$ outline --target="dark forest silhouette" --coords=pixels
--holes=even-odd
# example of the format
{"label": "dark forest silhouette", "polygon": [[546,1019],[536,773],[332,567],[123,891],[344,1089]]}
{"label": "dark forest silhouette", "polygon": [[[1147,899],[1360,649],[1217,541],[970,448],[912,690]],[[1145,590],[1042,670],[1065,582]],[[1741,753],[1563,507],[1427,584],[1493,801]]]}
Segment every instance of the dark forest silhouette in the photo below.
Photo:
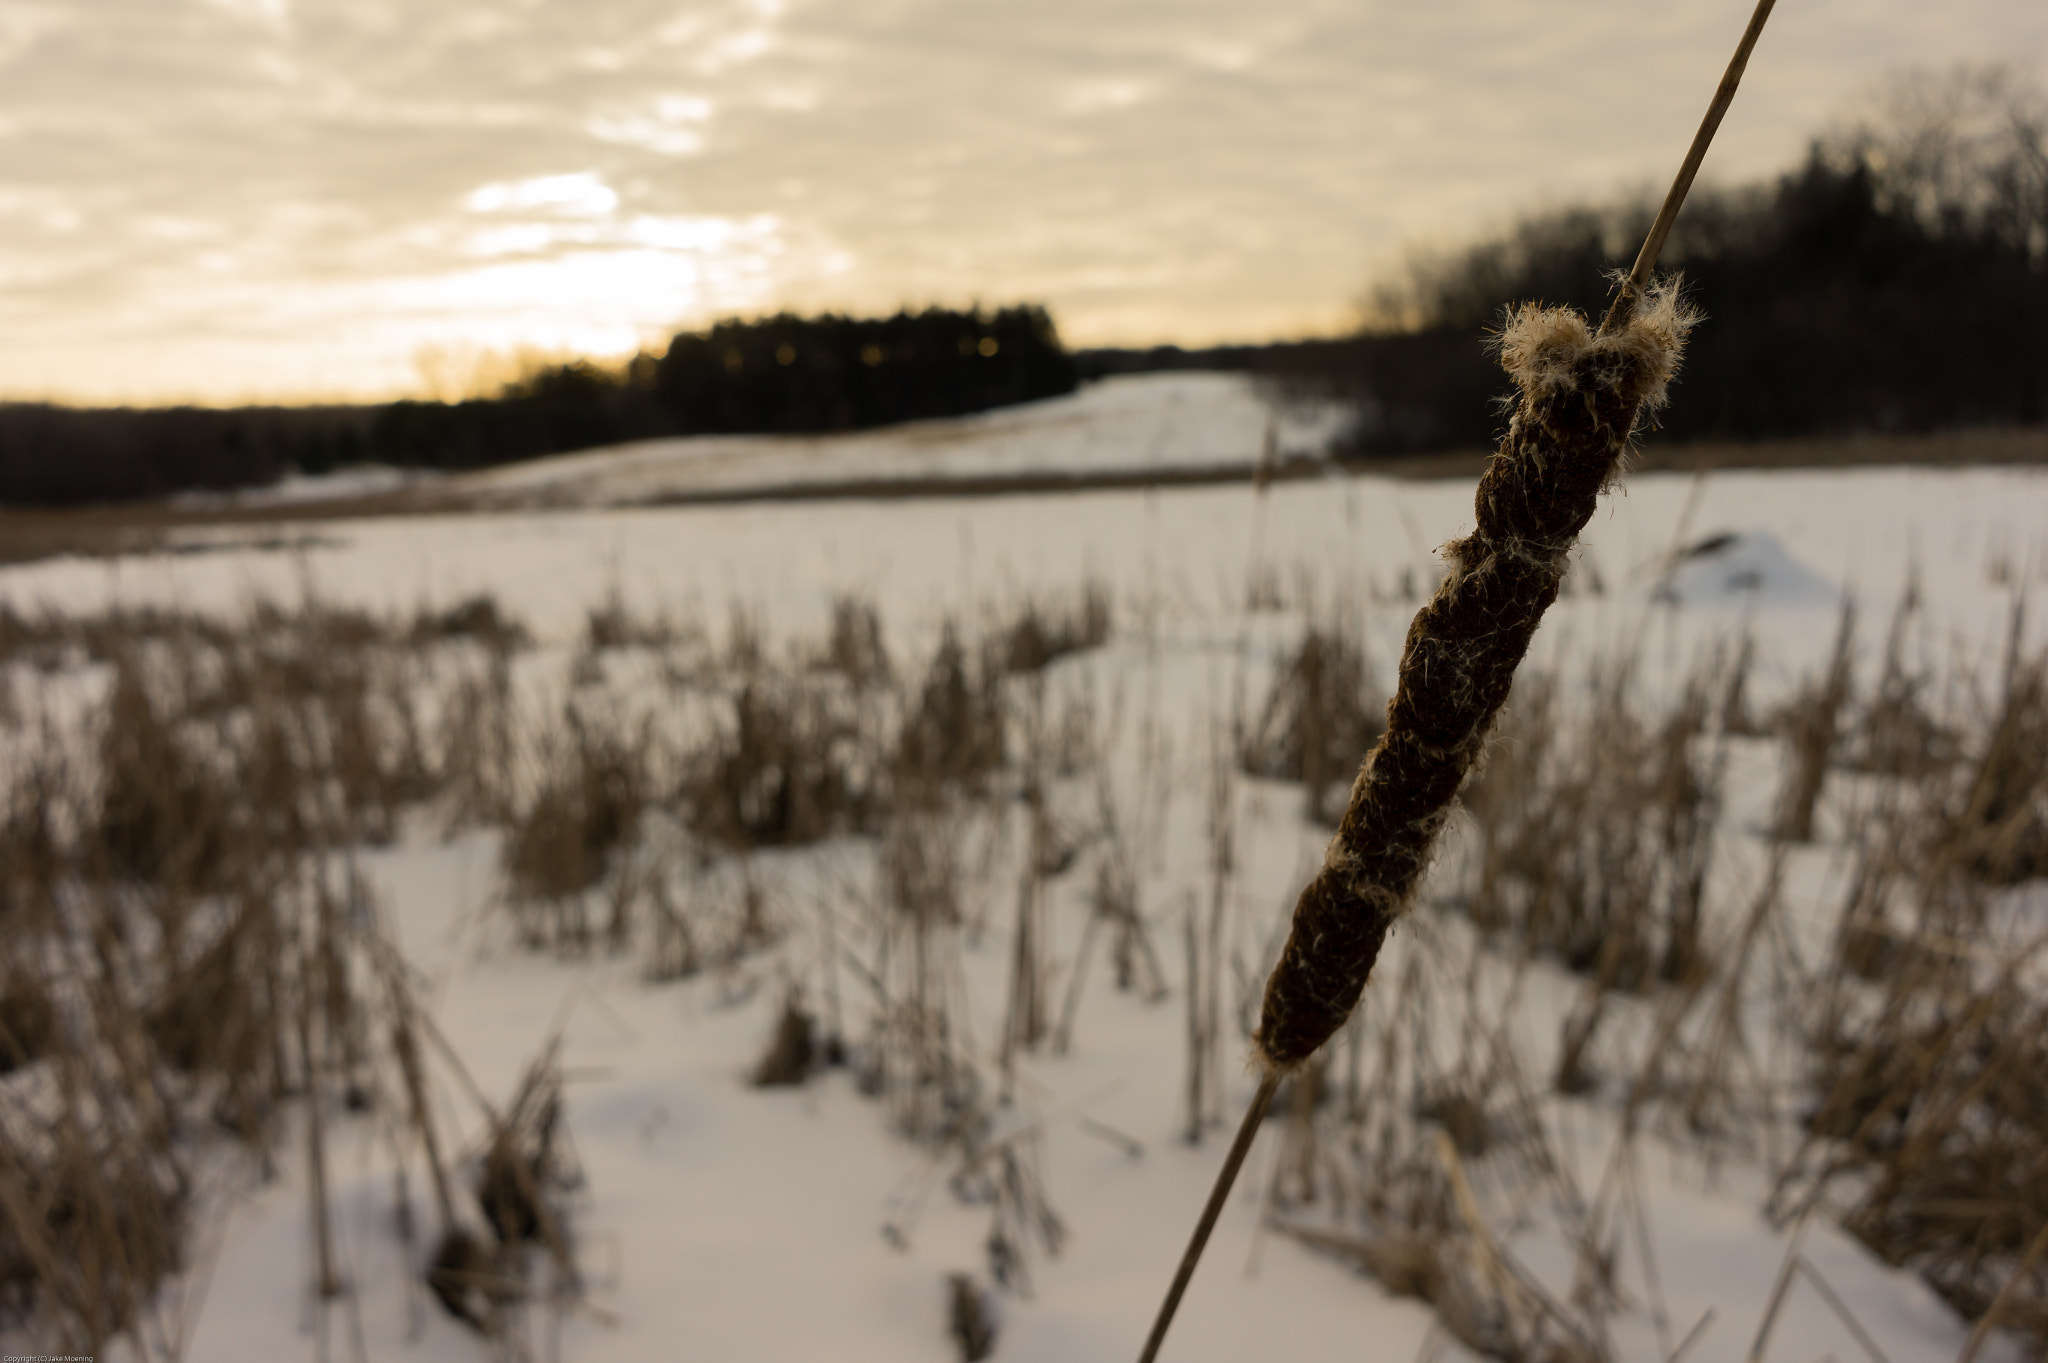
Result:
{"label": "dark forest silhouette", "polygon": [[[1998,71],[1902,79],[1884,118],[1812,144],[1803,165],[1769,185],[1693,195],[1662,255],[1707,319],[1690,340],[1682,377],[1687,396],[1664,417],[1664,439],[1746,439],[2042,424],[2048,411],[2048,101]],[[1597,317],[1611,295],[1610,271],[1626,262],[1653,215],[1648,201],[1611,207],[1577,207],[1529,217],[1489,240],[1412,262],[1404,279],[1377,291],[1368,308],[1376,324],[1349,339],[1272,348],[1246,362],[1301,386],[1339,395],[1357,406],[1351,453],[1367,456],[1490,446],[1504,423],[1502,377],[1485,344],[1510,305],[1527,300],[1570,305]]]}

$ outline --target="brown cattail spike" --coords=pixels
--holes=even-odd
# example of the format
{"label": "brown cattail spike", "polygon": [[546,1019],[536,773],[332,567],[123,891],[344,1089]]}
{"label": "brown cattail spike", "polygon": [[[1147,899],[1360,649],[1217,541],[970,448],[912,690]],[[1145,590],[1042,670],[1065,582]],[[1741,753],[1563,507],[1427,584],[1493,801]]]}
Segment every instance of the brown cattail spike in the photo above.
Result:
{"label": "brown cattail spike", "polygon": [[1661,404],[1694,318],[1669,284],[1646,291],[1623,323],[1599,334],[1573,310],[1523,306],[1512,315],[1498,338],[1499,357],[1521,392],[1509,430],[1477,488],[1474,532],[1444,547],[1448,576],[1410,625],[1385,735],[1365,761],[1322,869],[1298,899],[1289,940],[1267,987],[1255,1050],[1268,1071],[1288,1070],[1307,1060],[1344,1022],[1357,1002],[1389,928],[1407,911],[1449,808],[1477,756],[1542,615],[1556,596],[1568,553],[1614,473],[1640,417]]}

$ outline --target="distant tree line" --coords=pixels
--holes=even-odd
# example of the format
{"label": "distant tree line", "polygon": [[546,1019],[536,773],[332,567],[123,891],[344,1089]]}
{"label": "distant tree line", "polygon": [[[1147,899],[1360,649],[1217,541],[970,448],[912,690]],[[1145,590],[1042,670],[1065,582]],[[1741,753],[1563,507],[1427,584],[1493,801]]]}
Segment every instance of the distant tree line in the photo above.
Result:
{"label": "distant tree line", "polygon": [[360,407],[95,409],[31,403],[0,404],[0,505],[64,505],[157,497],[190,490],[215,490],[269,484],[295,469],[319,471],[368,460],[374,411]]}
{"label": "distant tree line", "polygon": [[[2048,406],[2048,101],[2002,72],[1980,71],[1900,81],[1883,116],[1812,145],[1802,166],[1771,184],[1730,192],[1694,192],[1665,250],[1662,265],[1683,271],[1687,295],[1707,316],[1688,347],[1679,396],[1662,419],[1668,437],[1731,439],[2043,423]],[[1273,347],[1248,361],[1294,386],[1338,394],[1356,405],[1353,452],[1366,456],[1490,445],[1500,432],[1502,377],[1483,345],[1510,305],[1525,300],[1569,304],[1597,317],[1611,295],[1610,271],[1628,264],[1647,227],[1653,204],[1549,211],[1481,243],[1421,257],[1369,302],[1370,326],[1344,339]]]}
{"label": "distant tree line", "polygon": [[87,409],[41,404],[0,404],[0,503],[56,505],[155,497],[186,490],[221,490],[267,484],[292,471],[315,473],[362,463],[451,470],[475,468],[630,440],[707,433],[841,431],[919,418],[959,415],[1072,391],[1080,377],[1044,307],[1027,305],[987,311],[932,308],[878,319],[782,314],[762,319],[721,321],[706,331],[678,334],[662,355],[644,353],[615,368],[580,360],[541,366],[490,395],[453,402],[403,401],[368,407]]}
{"label": "distant tree line", "polygon": [[926,417],[958,415],[1073,391],[1079,373],[1061,346],[1049,315],[1040,307],[1013,307],[984,316],[934,310],[873,320],[831,316],[811,320],[780,316],[756,322],[728,322],[674,339],[653,376],[659,402],[690,431],[721,432],[769,431],[794,432],[855,429]]}

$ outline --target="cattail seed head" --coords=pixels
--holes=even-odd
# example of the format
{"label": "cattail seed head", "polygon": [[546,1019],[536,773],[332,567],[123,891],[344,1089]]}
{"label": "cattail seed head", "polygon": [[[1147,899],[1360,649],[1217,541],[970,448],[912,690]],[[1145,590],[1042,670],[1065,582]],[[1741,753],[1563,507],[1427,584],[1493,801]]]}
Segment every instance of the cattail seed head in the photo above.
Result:
{"label": "cattail seed head", "polygon": [[1669,282],[1647,290],[1624,321],[1598,333],[1575,310],[1524,305],[1512,314],[1496,339],[1499,358],[1521,393],[1506,435],[1478,485],[1473,533],[1444,547],[1448,574],[1408,631],[1386,733],[1363,764],[1322,869],[1300,894],[1287,944],[1268,983],[1254,1047],[1256,1060],[1271,1073],[1304,1063],[1344,1022],[1356,1004],[1388,932],[1409,907],[1458,789],[1470,772],[1544,611],[1556,597],[1569,552],[1615,472],[1640,419],[1662,405],[1695,317]]}

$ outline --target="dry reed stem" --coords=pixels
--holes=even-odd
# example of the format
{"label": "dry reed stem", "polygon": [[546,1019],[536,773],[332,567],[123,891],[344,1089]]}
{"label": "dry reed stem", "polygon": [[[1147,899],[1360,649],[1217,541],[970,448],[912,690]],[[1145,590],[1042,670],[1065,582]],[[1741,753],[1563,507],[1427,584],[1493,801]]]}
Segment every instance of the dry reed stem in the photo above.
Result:
{"label": "dry reed stem", "polygon": [[331,1225],[320,1091],[320,1073],[315,1063],[311,1034],[311,1015],[313,1004],[310,988],[302,988],[297,1027],[300,1059],[306,1087],[307,1109],[306,1133],[312,1222],[316,1259],[316,1293],[323,1300],[340,1295],[341,1287],[334,1270]]}
{"label": "dry reed stem", "polygon": [[1797,1269],[1874,1363],[1890,1363],[1889,1359],[1833,1287],[1810,1260],[1801,1254],[1796,1263]]}
{"label": "dry reed stem", "polygon": [[1977,1323],[1956,1363],[1973,1363],[2005,1309],[2013,1298],[2018,1287],[2048,1255],[2048,1225],[2044,1225],[2029,1246],[2019,1265],[2001,1288],[1989,1307]]}

